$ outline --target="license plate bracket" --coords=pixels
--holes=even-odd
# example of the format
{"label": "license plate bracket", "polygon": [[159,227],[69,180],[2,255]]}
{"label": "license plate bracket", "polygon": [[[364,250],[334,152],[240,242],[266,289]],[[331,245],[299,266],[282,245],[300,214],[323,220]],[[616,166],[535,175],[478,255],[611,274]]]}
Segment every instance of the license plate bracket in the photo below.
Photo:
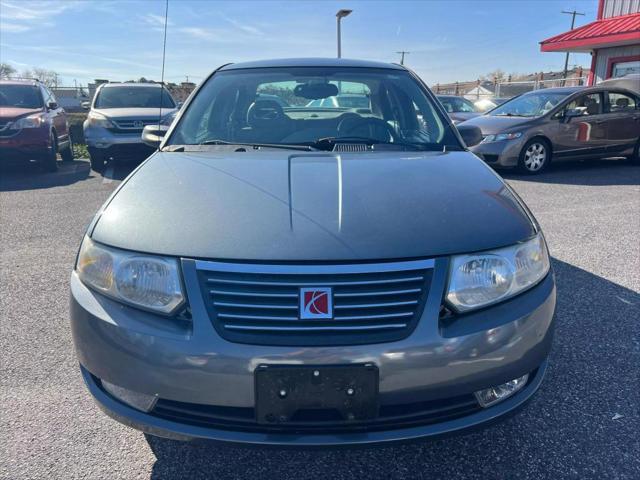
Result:
{"label": "license plate bracket", "polygon": [[355,365],[284,366],[280,365],[260,365],[255,369],[256,421],[263,424],[347,423],[369,420],[378,416],[378,397],[379,377],[378,368],[372,364]]}

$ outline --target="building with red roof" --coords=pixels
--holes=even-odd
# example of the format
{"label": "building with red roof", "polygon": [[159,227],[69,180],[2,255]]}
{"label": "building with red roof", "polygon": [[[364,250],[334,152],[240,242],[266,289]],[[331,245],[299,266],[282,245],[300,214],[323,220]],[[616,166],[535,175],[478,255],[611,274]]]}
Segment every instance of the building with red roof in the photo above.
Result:
{"label": "building with red roof", "polygon": [[542,52],[583,52],[591,53],[592,57],[591,71],[588,84],[592,85],[608,78],[619,77],[632,73],[640,73],[640,0],[599,0],[597,20],[585,25],[547,39],[540,42]]}

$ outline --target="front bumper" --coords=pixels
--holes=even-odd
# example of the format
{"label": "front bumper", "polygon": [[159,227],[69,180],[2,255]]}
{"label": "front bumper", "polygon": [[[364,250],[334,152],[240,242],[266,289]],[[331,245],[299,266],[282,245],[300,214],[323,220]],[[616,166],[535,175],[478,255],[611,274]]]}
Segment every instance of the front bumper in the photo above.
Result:
{"label": "front bumper", "polygon": [[2,136],[0,136],[0,158],[3,163],[8,162],[19,161],[38,160],[47,154],[50,148],[49,141],[50,141],[48,128],[34,128],[18,130],[14,132],[10,131],[4,131]]}
{"label": "front bumper", "polygon": [[518,165],[520,153],[526,141],[524,137],[513,140],[504,140],[495,142],[483,143],[478,144],[470,148],[470,150],[489,165],[507,167],[514,167]]}
{"label": "front bumper", "polygon": [[143,143],[140,132],[132,133],[114,133],[105,128],[99,127],[90,127],[84,126],[84,132],[85,142],[90,149],[94,149],[99,151],[107,158],[113,157],[122,160],[137,160],[146,158],[156,150]]}
{"label": "front bumper", "polygon": [[[232,442],[289,445],[310,445],[361,444],[402,440],[453,432],[487,422],[512,411],[531,397],[541,382],[552,340],[555,285],[551,274],[534,288],[502,304],[467,315],[449,325],[440,325],[439,311],[446,281],[447,261],[437,260],[433,280],[424,312],[417,327],[409,337],[399,341],[369,345],[298,347],[247,345],[228,342],[216,333],[207,314],[194,271],[184,267],[185,285],[192,314],[192,325],[186,325],[122,305],[89,290],[72,273],[71,286],[71,320],[74,342],[87,386],[99,405],[110,415],[123,423],[156,435],[174,438],[203,438]],[[318,365],[360,364],[364,362],[375,364],[379,370],[380,407],[449,399],[500,384],[528,373],[532,374],[527,386],[512,397],[490,408],[473,410],[470,414],[440,422],[371,430],[343,431],[337,433],[263,432],[259,430],[207,427],[187,422],[178,422],[133,409],[110,396],[100,386],[100,379],[131,390],[156,396],[167,401],[219,407],[254,408],[254,370],[259,364]]]}

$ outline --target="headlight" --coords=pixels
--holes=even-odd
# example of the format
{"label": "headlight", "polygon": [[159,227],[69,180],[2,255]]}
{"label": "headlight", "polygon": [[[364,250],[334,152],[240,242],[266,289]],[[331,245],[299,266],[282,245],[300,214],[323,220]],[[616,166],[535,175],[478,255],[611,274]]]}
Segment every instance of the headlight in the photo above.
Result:
{"label": "headlight", "polygon": [[91,111],[87,117],[87,121],[89,126],[106,128],[113,128],[114,126],[112,122],[105,116],[97,112]]}
{"label": "headlight", "polygon": [[112,298],[137,307],[165,314],[172,314],[184,302],[177,259],[147,255],[113,249],[94,243],[89,237],[85,237],[81,246],[76,267],[80,280],[88,286]]}
{"label": "headlight", "polygon": [[487,143],[500,141],[507,140],[511,140],[519,138],[522,136],[522,132],[516,132],[514,133],[507,133],[492,135],[488,135],[483,139],[482,143]]}
{"label": "headlight", "polygon": [[18,130],[32,128],[39,128],[44,122],[43,117],[39,114],[35,115],[32,115],[25,117],[19,119],[11,124],[10,129],[13,130]]}
{"label": "headlight", "polygon": [[493,304],[511,297],[531,287],[537,283],[548,273],[550,266],[548,254],[543,236],[540,232],[536,237],[526,242],[509,247],[477,254],[453,256],[450,272],[446,300],[456,311],[463,312]]}

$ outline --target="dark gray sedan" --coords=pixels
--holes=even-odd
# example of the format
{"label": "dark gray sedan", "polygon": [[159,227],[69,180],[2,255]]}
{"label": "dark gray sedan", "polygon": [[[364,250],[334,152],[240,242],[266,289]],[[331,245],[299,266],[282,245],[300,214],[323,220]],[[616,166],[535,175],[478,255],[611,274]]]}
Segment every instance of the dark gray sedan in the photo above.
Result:
{"label": "dark gray sedan", "polygon": [[[487,423],[524,405],[542,382],[551,345],[556,294],[545,238],[529,210],[503,180],[464,146],[480,136],[476,127],[454,128],[440,104],[418,77],[402,66],[341,59],[298,59],[228,65],[216,71],[192,94],[154,154],[131,175],[101,209],[85,233],[71,278],[71,324],[80,367],[88,389],[102,408],[115,419],[152,434],[182,439],[202,438],[241,443],[291,445],[366,444],[433,436]],[[309,106],[310,101],[339,96],[342,90],[367,94],[371,109]],[[167,127],[145,126],[144,141],[154,143]],[[287,107],[267,96],[275,91],[287,99]]]}
{"label": "dark gray sedan", "polygon": [[615,87],[599,86],[590,88],[578,87],[555,88],[534,91],[517,97],[499,106],[485,115],[470,120],[460,125],[477,126],[482,130],[483,139],[480,144],[470,147],[472,151],[490,165],[505,167],[518,167],[523,173],[534,174],[542,172],[551,162],[566,159],[584,159],[607,156],[625,156],[637,162],[640,148],[640,97],[635,92]]}

